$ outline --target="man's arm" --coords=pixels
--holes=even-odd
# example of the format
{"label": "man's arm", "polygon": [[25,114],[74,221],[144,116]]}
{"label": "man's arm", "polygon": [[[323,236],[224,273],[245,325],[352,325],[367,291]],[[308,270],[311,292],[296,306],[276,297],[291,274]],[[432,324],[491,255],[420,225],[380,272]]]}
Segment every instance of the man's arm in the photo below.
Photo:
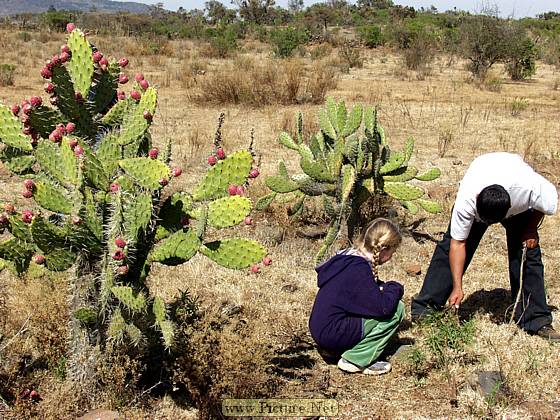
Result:
{"label": "man's arm", "polygon": [[466,241],[456,240],[452,238],[451,240],[449,256],[449,260],[453,282],[453,289],[448,301],[449,305],[452,305],[458,307],[463,299],[464,296],[462,288],[462,280],[466,257]]}
{"label": "man's arm", "polygon": [[525,244],[527,248],[531,249],[535,248],[538,244],[539,240],[538,233],[538,228],[544,216],[544,215],[540,210],[532,209],[531,216],[524,231],[522,236],[522,240]]}

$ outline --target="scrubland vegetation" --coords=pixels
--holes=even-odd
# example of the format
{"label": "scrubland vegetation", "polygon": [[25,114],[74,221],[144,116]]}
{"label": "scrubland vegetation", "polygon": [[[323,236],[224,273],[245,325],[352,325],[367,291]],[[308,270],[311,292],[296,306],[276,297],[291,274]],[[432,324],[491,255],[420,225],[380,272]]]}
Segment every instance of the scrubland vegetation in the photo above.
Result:
{"label": "scrubland vegetation", "polygon": [[[379,210],[399,221],[405,241],[389,266],[380,267],[380,277],[404,282],[406,306],[422,284],[422,275],[407,274],[409,266],[418,263],[424,273],[436,242],[446,229],[458,182],[472,158],[484,152],[504,150],[519,153],[552,183],[560,187],[560,87],[560,16],[554,13],[518,20],[499,19],[491,10],[477,16],[460,12],[417,11],[382,1],[359,0],[356,6],[336,1],[303,8],[297,0],[288,11],[264,1],[239,2],[240,10],[229,9],[211,0],[204,11],[168,12],[156,7],[147,16],[60,12],[6,18],[0,30],[0,102],[9,106],[38,93],[44,86],[39,71],[64,42],[66,23],[72,21],[89,33],[88,40],[108,57],[128,57],[130,75],[141,71],[158,91],[158,105],[151,128],[151,142],[162,151],[168,142],[172,144],[172,165],[183,168],[183,175],[171,182],[169,194],[193,189],[207,169],[221,111],[226,115],[219,135],[228,154],[253,142],[260,174],[245,194],[255,202],[270,192],[264,179],[277,173],[279,161],[284,160],[290,174],[300,168],[298,155],[278,142],[280,132],[308,139],[321,128],[317,115],[329,96],[345,102],[349,111],[357,103],[377,107],[377,116],[394,151],[404,149],[409,135],[416,141],[410,163],[421,168],[440,167],[442,175],[424,186],[428,198],[442,206],[440,214],[409,213],[397,201],[385,200]],[[277,200],[264,210],[252,213],[252,223],[230,228],[232,233],[258,240],[268,248],[273,263],[256,273],[220,267],[199,254],[182,266],[153,265],[145,289],[167,303],[175,318],[174,347],[165,350],[147,329],[148,341],[138,347],[128,342],[103,354],[93,375],[94,383],[86,392],[68,378],[70,311],[68,299],[72,276],[66,272],[52,273],[36,263],[21,277],[7,267],[0,274],[0,418],[74,418],[96,408],[112,409],[129,418],[218,418],[223,398],[336,398],[341,418],[435,418],[552,418],[557,415],[560,378],[558,347],[524,333],[508,323],[510,302],[505,233],[498,227],[490,228],[465,278],[465,301],[456,319],[451,312],[419,326],[404,321],[397,339],[412,346],[410,353],[393,360],[394,371],[380,378],[349,376],[326,364],[316,352],[306,324],[317,286],[313,263],[330,221],[320,203],[310,203],[293,217],[288,214],[290,200]],[[556,309],[560,301],[560,253],[557,237],[560,219],[548,216],[540,231],[549,305]],[[23,209],[34,205],[21,196],[21,179],[2,164],[0,201]],[[470,379],[479,371],[497,371],[502,381],[493,393],[482,397]],[[347,244],[346,230],[341,230],[330,252]],[[296,124],[301,111],[303,126]]]}

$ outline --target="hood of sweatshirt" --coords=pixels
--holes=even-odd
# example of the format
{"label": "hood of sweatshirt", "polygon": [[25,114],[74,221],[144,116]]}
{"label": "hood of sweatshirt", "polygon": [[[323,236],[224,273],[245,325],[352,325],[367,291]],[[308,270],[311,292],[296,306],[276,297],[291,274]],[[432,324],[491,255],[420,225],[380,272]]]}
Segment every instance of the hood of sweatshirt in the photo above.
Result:
{"label": "hood of sweatshirt", "polygon": [[360,256],[343,253],[339,253],[324,263],[315,268],[318,275],[318,280],[317,282],[319,289],[325,285],[333,278],[354,264],[368,264],[367,260]]}

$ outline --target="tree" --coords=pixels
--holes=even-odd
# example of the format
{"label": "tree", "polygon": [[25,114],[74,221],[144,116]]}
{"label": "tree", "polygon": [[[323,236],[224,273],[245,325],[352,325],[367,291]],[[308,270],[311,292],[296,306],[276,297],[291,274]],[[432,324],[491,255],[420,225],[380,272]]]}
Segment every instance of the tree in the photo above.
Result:
{"label": "tree", "polygon": [[358,0],[357,3],[357,7],[360,8],[370,8],[385,9],[393,7],[394,5],[392,0]]}
{"label": "tree", "polygon": [[226,16],[227,12],[226,8],[220,1],[216,0],[211,0],[206,2],[205,1],[205,5],[204,9],[210,21],[210,23],[215,24],[219,22]]}
{"label": "tree", "polygon": [[275,6],[275,0],[232,0],[232,4],[236,5],[238,8],[240,17],[249,22],[260,24],[266,23],[270,20],[268,15],[270,10]]}
{"label": "tree", "polygon": [[289,0],[288,3],[288,8],[291,12],[295,14],[302,11],[304,7],[304,1],[302,0]]}

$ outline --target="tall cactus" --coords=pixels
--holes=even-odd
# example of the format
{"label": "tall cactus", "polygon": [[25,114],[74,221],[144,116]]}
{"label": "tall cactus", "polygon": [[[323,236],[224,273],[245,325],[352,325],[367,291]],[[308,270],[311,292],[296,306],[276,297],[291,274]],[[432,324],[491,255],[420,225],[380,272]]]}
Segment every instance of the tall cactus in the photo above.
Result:
{"label": "tall cactus", "polygon": [[409,181],[432,181],[440,176],[440,170],[434,167],[421,174],[416,167],[408,164],[413,154],[414,142],[412,138],[407,139],[404,150],[392,152],[386,141],[383,128],[378,124],[376,108],[357,105],[349,113],[344,102],[337,103],[329,97],[325,108],[319,112],[320,131],[307,140],[303,138],[303,123],[301,113],[296,120],[297,133],[295,139],[284,131],[279,137],[280,144],[299,153],[302,173],[289,176],[285,163],[280,161],[277,176],[266,177],[266,185],[272,192],[260,199],[256,205],[258,209],[263,209],[270,205],[279,194],[292,194],[295,202],[288,211],[292,216],[303,212],[306,200],[312,197],[319,198],[330,223],[325,240],[316,257],[316,262],[320,261],[334,242],[343,225],[347,222],[351,238],[359,224],[358,213],[364,205],[384,196],[398,200],[409,212],[416,213],[421,208],[430,213],[439,213],[442,207],[436,202],[423,198],[426,191]]}
{"label": "tall cactus", "polygon": [[[138,73],[136,83],[128,97],[116,88],[129,80],[122,71],[128,60],[109,61],[91,45],[82,31],[73,28],[60,55],[54,56],[40,73],[49,80],[45,86],[53,106],[44,106],[40,97],[35,96],[12,109],[0,104],[0,141],[3,146],[0,158],[13,173],[25,178],[23,197],[34,200],[33,210],[18,211],[9,202],[0,218],[0,228],[12,234],[10,238],[0,242],[0,261],[23,274],[31,263],[40,264],[53,271],[72,270],[70,300],[69,376],[77,381],[93,376],[98,356],[106,346],[128,340],[136,345],[144,341],[146,328],[153,326],[160,331],[164,346],[172,346],[174,327],[163,299],[151,294],[145,281],[153,264],[177,265],[186,262],[199,253],[227,268],[242,269],[258,263],[266,254],[265,248],[254,240],[239,238],[215,239],[217,230],[241,224],[253,209],[251,200],[239,194],[254,172],[251,147],[225,156],[218,137],[215,143],[219,157],[192,193],[180,192],[169,195],[163,190],[172,178],[181,175],[181,168],[170,168],[170,144],[162,151],[153,148],[149,131],[157,102],[157,91]],[[211,233],[212,241],[205,241],[206,233]],[[234,185],[236,196],[227,191]]]}

